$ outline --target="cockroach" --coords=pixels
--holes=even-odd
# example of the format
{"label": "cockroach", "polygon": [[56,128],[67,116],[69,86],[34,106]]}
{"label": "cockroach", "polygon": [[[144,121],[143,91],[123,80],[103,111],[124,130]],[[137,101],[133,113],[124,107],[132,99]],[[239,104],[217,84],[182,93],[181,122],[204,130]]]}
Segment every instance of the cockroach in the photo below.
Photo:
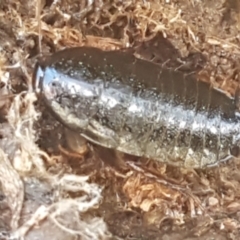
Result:
{"label": "cockroach", "polygon": [[42,97],[46,104],[60,122],[89,141],[104,147],[114,149],[128,154],[152,159],[176,166],[190,168],[202,168],[215,165],[222,161],[238,156],[240,143],[240,119],[235,97],[229,97],[222,91],[213,87],[208,83],[198,80],[196,76],[164,67],[149,61],[137,58],[131,53],[120,51],[105,51],[91,47],[77,47],[62,50],[53,54],[37,64],[33,77],[34,88]]}

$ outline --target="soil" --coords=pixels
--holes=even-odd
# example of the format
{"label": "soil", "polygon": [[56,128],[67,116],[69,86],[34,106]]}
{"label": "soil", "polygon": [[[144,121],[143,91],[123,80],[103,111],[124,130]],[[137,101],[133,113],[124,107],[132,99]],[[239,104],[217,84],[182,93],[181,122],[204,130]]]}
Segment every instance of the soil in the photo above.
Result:
{"label": "soil", "polygon": [[0,117],[1,125],[0,138],[0,239],[8,239],[12,237],[30,239],[149,239],[153,240],[234,239],[240,239],[240,163],[238,158],[208,169],[181,169],[147,159],[136,159],[131,156],[124,156],[124,161],[128,162],[128,168],[123,172],[115,167],[117,156],[108,152],[99,157],[96,146],[89,144],[87,153],[72,152],[67,145],[65,130],[31,91],[34,67],[40,55],[46,55],[67,47],[88,45],[108,50],[127,48],[133,50],[136,56],[183,72],[196,74],[199,80],[206,81],[234,97],[239,85],[240,37],[240,2],[232,0],[205,0],[201,1],[191,0],[136,0],[132,1],[104,0],[87,1],[69,0],[64,1],[42,0],[1,0],[0,5]]}

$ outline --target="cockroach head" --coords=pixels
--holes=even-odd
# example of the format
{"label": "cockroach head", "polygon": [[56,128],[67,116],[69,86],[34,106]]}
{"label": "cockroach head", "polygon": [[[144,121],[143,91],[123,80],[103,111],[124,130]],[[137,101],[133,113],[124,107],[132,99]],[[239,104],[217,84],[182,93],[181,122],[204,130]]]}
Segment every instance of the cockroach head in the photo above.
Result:
{"label": "cockroach head", "polygon": [[42,56],[38,57],[38,59],[34,69],[32,81],[32,85],[33,91],[35,91],[37,93],[41,93],[42,89],[42,85],[44,80],[45,70],[48,65],[51,58],[51,56],[47,55],[46,56]]}
{"label": "cockroach head", "polygon": [[53,82],[55,77],[54,73],[54,69],[53,69],[50,67],[48,62],[49,58],[41,58],[37,63],[34,70],[32,82],[32,87],[34,92],[41,97],[44,95],[44,97],[53,98],[56,94],[55,88]]}
{"label": "cockroach head", "polygon": [[40,57],[37,62],[34,69],[32,81],[32,85],[33,91],[34,91],[38,94],[41,93],[42,89],[42,86],[44,77],[45,69],[47,65],[47,57]]}
{"label": "cockroach head", "polygon": [[42,67],[38,62],[35,66],[35,67],[32,80],[32,85],[33,91],[35,91],[38,95],[41,91],[41,85],[43,80],[44,74],[44,67]]}

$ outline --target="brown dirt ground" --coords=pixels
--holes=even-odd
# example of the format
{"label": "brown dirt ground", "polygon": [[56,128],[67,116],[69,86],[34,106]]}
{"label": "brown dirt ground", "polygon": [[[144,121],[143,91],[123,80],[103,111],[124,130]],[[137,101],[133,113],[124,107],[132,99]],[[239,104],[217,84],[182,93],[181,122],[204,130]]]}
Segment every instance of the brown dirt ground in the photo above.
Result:
{"label": "brown dirt ground", "polygon": [[[0,5],[0,89],[1,93],[0,104],[1,109],[0,150],[0,239],[7,239],[12,235],[19,239],[22,235],[29,239],[155,239],[187,240],[200,239],[240,239],[240,164],[239,160],[231,161],[211,169],[201,170],[193,170],[179,169],[143,159],[131,161],[126,157],[130,167],[127,172],[121,173],[99,159],[92,146],[86,155],[68,153],[59,150],[59,145],[66,147],[64,130],[40,103],[36,105],[34,95],[25,91],[31,88],[31,76],[39,54],[49,54],[65,47],[88,45],[95,46],[105,49],[115,49],[129,47],[133,48],[137,56],[184,71],[196,72],[201,80],[208,82],[232,95],[235,93],[239,79],[240,44],[239,46],[240,8],[239,1],[229,0],[205,0],[201,1],[193,0],[133,0],[129,1],[107,0],[84,1],[74,0],[38,0],[1,0]],[[80,177],[89,175],[89,181]],[[114,156],[110,156],[110,161],[115,162]]]}

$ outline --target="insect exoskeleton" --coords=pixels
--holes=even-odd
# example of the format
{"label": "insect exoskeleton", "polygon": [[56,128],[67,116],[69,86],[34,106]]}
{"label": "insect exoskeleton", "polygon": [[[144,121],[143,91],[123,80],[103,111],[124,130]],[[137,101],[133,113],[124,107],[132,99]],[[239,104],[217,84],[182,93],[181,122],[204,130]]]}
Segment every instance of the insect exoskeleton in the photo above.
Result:
{"label": "insect exoskeleton", "polygon": [[236,108],[235,99],[227,96],[224,92],[211,87],[208,83],[201,82],[193,75],[188,75],[172,69],[168,69],[148,61],[136,58],[132,54],[120,51],[103,51],[99,49],[90,47],[80,47],[67,49],[54,53],[36,67],[34,77],[34,88],[38,89],[45,102],[59,121],[91,142],[129,154],[142,157],[146,157],[177,166],[192,168],[202,168],[216,164],[233,156],[238,156],[240,141],[240,124],[239,113]]}

